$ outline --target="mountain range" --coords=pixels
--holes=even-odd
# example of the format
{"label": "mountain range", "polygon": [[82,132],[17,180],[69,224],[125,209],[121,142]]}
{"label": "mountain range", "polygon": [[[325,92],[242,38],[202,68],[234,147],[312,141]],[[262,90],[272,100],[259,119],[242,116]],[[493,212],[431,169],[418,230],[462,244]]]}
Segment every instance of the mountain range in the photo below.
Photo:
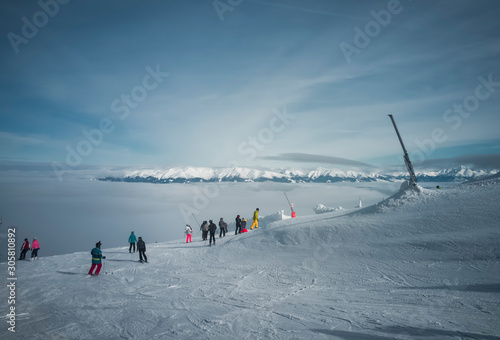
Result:
{"label": "mountain range", "polygon": [[[113,175],[97,178],[102,181],[156,183],[186,183],[209,182],[262,182],[266,181],[288,183],[323,183],[346,182],[395,182],[407,180],[409,175],[405,172],[381,172],[347,171],[333,169],[319,168],[310,171],[296,170],[264,170],[245,168],[222,168],[200,167],[185,167],[183,168],[154,169],[128,170],[119,175]],[[479,170],[461,166],[461,167],[436,171],[425,171],[415,173],[419,182],[462,182],[496,174],[499,170]]]}

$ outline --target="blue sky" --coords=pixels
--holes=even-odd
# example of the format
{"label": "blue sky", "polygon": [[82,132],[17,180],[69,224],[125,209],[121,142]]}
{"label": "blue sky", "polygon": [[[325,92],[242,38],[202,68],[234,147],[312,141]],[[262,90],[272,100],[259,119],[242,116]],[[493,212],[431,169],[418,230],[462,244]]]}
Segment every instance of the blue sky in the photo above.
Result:
{"label": "blue sky", "polygon": [[393,114],[411,157],[418,164],[456,165],[458,161],[484,167],[494,167],[500,164],[500,26],[498,1],[339,1],[331,0],[111,1],[3,1],[0,25],[4,37],[1,44],[1,62],[0,161],[59,164],[71,169],[87,166],[247,166],[251,167],[356,166],[362,163],[384,167],[402,163],[402,151],[387,114]]}

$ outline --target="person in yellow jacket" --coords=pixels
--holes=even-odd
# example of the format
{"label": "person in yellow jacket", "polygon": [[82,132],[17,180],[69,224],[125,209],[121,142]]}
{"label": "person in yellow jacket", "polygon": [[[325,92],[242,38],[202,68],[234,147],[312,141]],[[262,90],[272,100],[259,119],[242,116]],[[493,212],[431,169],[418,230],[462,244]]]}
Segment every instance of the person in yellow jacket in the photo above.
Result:
{"label": "person in yellow jacket", "polygon": [[256,209],[253,216],[253,222],[250,228],[252,231],[254,227],[257,228],[258,228],[258,216],[259,208],[256,208]]}

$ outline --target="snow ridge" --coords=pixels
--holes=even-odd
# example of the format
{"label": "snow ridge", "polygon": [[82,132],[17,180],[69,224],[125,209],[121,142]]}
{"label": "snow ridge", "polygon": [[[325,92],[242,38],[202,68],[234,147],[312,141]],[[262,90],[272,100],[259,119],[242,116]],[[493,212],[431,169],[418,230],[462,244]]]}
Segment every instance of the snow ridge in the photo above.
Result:
{"label": "snow ridge", "polygon": [[[346,171],[335,169],[319,168],[313,171],[291,170],[264,170],[245,168],[238,168],[185,167],[185,168],[153,169],[132,170],[126,171],[121,175],[109,176],[98,179],[104,181],[131,182],[162,183],[185,183],[208,182],[262,182],[266,181],[292,183],[319,183],[342,182],[396,182],[406,180],[408,176],[406,172],[391,172],[387,173],[356,171]],[[435,171],[416,172],[418,180],[422,182],[450,182],[454,181],[461,182],[486,176],[491,176],[498,173],[498,170],[475,170],[462,166],[458,168]]]}

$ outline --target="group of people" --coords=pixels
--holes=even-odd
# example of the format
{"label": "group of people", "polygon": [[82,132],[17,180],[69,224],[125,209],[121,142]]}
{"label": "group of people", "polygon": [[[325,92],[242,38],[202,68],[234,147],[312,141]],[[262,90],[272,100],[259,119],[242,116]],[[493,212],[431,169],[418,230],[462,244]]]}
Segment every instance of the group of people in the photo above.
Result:
{"label": "group of people", "polygon": [[[206,241],[209,233],[210,233],[209,240],[209,244],[211,247],[213,241],[214,246],[215,244],[215,233],[217,229],[217,227],[215,223],[213,223],[213,220],[209,220],[209,222],[205,221],[204,220],[200,228],[202,232],[202,240]],[[221,221],[223,220],[221,217]]]}
{"label": "group of people", "polygon": [[[246,223],[248,221],[244,218],[240,218],[240,214],[239,216],[238,214],[235,220],[236,224],[235,235],[247,232]],[[250,228],[252,231],[254,228],[258,228],[258,218],[259,208],[256,208],[253,215],[253,222]]]}
{"label": "group of people", "polygon": [[[129,253],[136,253],[136,243],[139,254],[140,262],[148,262],[146,254],[146,246],[144,241],[141,236],[137,238],[133,230],[128,240],[129,244]],[[102,255],[101,246],[102,244],[100,240],[91,251],[92,259],[92,265],[87,275],[99,275],[102,265],[102,260],[106,258],[106,257]],[[200,228],[202,232],[202,239],[206,241],[209,233],[210,233],[209,245],[215,244],[215,234],[217,229],[217,225],[211,220],[208,222],[204,220]],[[246,219],[241,219],[239,214],[235,219],[236,224],[235,235],[242,233],[247,232],[246,225]],[[228,225],[221,217],[218,225],[219,225],[220,231],[219,237],[221,238],[226,236]],[[192,237],[193,229],[187,223],[185,231],[187,237],[186,239],[186,243],[192,242]],[[253,222],[249,229],[258,228],[258,217],[259,207],[254,211]],[[26,239],[23,245],[20,260],[24,259],[26,252],[30,249],[28,240]],[[39,246],[38,242],[35,237],[32,244],[32,258],[36,256]]]}
{"label": "group of people", "polygon": [[[210,221],[205,221],[201,224],[200,229],[202,233],[202,240],[206,241],[209,236],[209,245],[212,246],[212,240],[215,246],[215,235],[217,228],[213,220],[208,220]],[[235,235],[247,232],[246,225],[247,220],[238,215],[235,219],[236,225],[235,231]],[[226,222],[221,217],[219,223],[220,234],[219,232],[219,238],[225,237],[228,232],[228,226]],[[186,243],[192,242],[192,237],[193,229],[187,223],[185,232],[187,236]],[[258,219],[259,207],[254,212],[253,218],[253,222],[250,229],[258,228]]]}
{"label": "group of people", "polygon": [[132,231],[128,241],[129,241],[130,245],[129,249],[129,253],[132,253],[132,248],[134,253],[135,253],[136,249],[136,242],[137,244],[137,249],[139,253],[140,261],[141,262],[146,261],[144,262],[148,262],[147,260],[146,251],[146,247],[145,243],[141,237],[136,238],[134,231]]}
{"label": "group of people", "polygon": [[21,251],[19,260],[25,260],[26,258],[26,253],[30,250],[32,251],[31,256],[31,260],[38,259],[38,252],[40,247],[39,245],[39,241],[34,237],[30,248],[30,244],[27,238],[25,238],[23,243],[21,247]]}
{"label": "group of people", "polygon": [[[137,249],[139,253],[140,262],[148,262],[146,254],[146,245],[142,237],[136,237],[133,230],[129,237],[128,241],[130,245],[129,248],[129,253],[136,253],[136,243],[137,245]],[[102,244],[100,240],[96,245],[91,251],[92,259],[92,264],[90,269],[87,275],[92,275],[96,276],[99,275],[100,271],[102,267],[102,260],[106,258],[106,257],[102,255],[101,246]]]}

